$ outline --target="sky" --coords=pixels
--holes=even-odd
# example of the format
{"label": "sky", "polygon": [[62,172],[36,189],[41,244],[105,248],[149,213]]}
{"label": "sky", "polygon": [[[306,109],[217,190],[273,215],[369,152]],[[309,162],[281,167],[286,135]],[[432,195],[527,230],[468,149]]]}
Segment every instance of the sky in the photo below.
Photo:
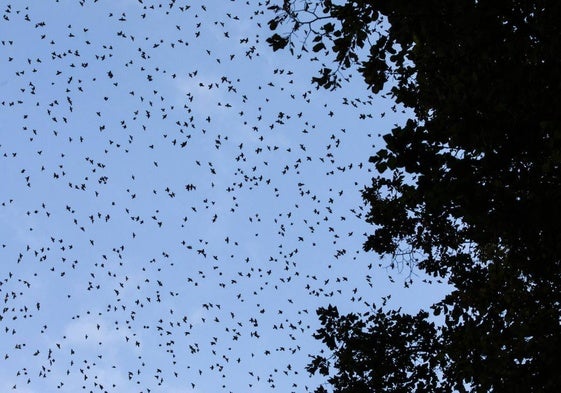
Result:
{"label": "sky", "polygon": [[[319,326],[315,310],[332,303],[342,312],[362,312],[391,294],[389,305],[411,313],[440,299],[448,288],[424,283],[420,272],[409,289],[403,288],[410,272],[387,269],[391,260],[361,250],[366,235],[375,229],[365,222],[366,208],[359,193],[375,174],[367,158],[384,145],[380,137],[407,118],[389,99],[371,95],[356,75],[336,91],[316,90],[310,81],[326,59],[306,52],[273,52],[266,43],[270,13],[264,5],[253,1],[197,1],[83,0],[1,1],[0,42],[0,215],[0,311],[0,391],[33,392],[300,392],[311,391],[325,380],[307,375],[305,368],[311,356],[325,348],[311,336]],[[304,42],[304,36],[294,36],[295,42]]]}

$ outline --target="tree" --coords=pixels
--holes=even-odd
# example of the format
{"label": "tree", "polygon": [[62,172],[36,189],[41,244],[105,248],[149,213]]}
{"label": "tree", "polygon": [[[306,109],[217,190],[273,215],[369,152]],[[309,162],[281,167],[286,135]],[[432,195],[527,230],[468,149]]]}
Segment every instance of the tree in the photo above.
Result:
{"label": "tree", "polygon": [[[303,37],[303,49],[322,54],[335,65],[323,67],[312,81],[319,87],[331,89],[342,87],[345,74],[355,69],[374,93],[388,92],[395,101],[414,111],[414,117],[384,135],[385,146],[369,158],[378,173],[362,194],[370,209],[366,220],[374,226],[363,247],[381,255],[397,255],[404,247],[420,257],[414,266],[453,285],[452,292],[425,312],[412,316],[381,307],[361,314],[339,315],[335,306],[317,310],[323,327],[314,336],[324,342],[333,356],[315,355],[307,370],[325,375],[335,392],[488,391],[532,392],[558,391],[561,386],[557,365],[561,363],[561,124],[561,3],[551,0],[442,1],[358,0],[335,3],[330,0],[287,1],[270,7],[275,13],[268,26],[274,31],[267,41],[275,49],[298,49],[297,36]],[[445,323],[435,326],[430,316],[442,315]]]}

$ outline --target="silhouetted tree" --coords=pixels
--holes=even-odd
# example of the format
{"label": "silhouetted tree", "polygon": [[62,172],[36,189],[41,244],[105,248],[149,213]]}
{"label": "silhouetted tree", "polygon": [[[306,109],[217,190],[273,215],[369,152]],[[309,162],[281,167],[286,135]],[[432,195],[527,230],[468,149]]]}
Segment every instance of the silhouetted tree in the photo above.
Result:
{"label": "silhouetted tree", "polygon": [[[396,102],[413,110],[414,117],[384,135],[385,145],[369,159],[379,172],[362,194],[371,209],[366,220],[374,226],[363,247],[382,255],[397,255],[403,248],[420,257],[415,263],[419,269],[452,285],[453,291],[428,311],[413,316],[382,308],[357,314],[341,315],[331,306],[317,310],[323,327],[315,334],[331,350],[332,356],[314,356],[308,371],[324,374],[335,392],[406,392],[419,391],[532,392],[559,391],[561,383],[561,266],[561,2],[520,0],[405,1],[401,0],[307,1],[286,0],[270,7],[275,13],[268,26],[274,31],[268,40],[273,49],[310,50],[323,54],[332,67],[324,66],[312,83],[330,89],[340,87],[345,74],[356,69],[372,92],[388,92]],[[444,323],[436,326],[431,320],[431,314],[444,316]],[[305,39],[303,48],[296,47],[296,35]]]}

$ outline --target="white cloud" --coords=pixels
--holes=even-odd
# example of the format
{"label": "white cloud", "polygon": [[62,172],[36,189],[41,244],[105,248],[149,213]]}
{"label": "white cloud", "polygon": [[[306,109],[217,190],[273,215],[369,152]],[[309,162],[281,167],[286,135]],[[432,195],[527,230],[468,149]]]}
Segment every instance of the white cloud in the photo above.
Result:
{"label": "white cloud", "polygon": [[116,344],[124,342],[124,335],[118,331],[107,328],[108,322],[101,317],[88,316],[73,321],[66,326],[64,330],[64,333],[68,341],[73,344],[88,347],[97,346],[100,341],[108,348],[114,348]]}

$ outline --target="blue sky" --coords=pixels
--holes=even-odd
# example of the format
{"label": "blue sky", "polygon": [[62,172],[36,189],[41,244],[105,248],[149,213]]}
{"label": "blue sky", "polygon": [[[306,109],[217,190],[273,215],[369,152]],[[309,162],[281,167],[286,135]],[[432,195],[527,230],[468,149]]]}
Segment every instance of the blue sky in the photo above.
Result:
{"label": "blue sky", "polygon": [[0,390],[21,392],[90,391],[129,392],[255,392],[312,390],[322,379],[311,379],[304,370],[309,358],[323,348],[311,336],[318,326],[315,308],[333,303],[343,311],[364,311],[367,303],[380,303],[381,296],[392,294],[390,305],[412,312],[437,300],[446,288],[423,285],[420,278],[407,291],[402,288],[407,275],[382,268],[390,262],[361,251],[364,235],[373,229],[365,223],[360,191],[373,175],[367,159],[381,144],[379,136],[404,119],[404,114],[391,112],[392,101],[371,96],[357,77],[336,92],[315,90],[309,81],[322,62],[305,53],[298,59],[285,52],[273,53],[266,45],[268,13],[253,2],[159,2],[125,0],[109,1],[44,1],[2,2],[3,18],[0,23],[0,167],[4,184],[0,191],[0,294],[3,299],[0,340]]}

